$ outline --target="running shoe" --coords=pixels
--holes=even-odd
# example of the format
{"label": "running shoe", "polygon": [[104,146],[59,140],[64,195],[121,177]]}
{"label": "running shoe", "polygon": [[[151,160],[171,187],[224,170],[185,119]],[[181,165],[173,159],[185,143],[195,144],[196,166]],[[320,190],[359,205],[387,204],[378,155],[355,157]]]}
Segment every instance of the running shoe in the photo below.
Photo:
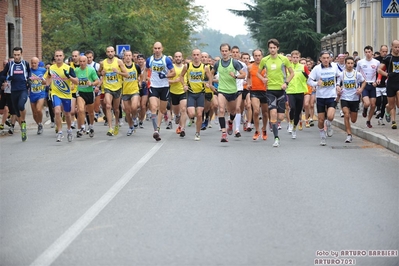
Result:
{"label": "running shoe", "polygon": [[132,135],[134,131],[134,127],[129,127],[127,132],[127,136],[131,136]]}
{"label": "running shoe", "polygon": [[268,137],[267,132],[266,130],[262,130],[262,139],[266,141]]}
{"label": "running shoe", "polygon": [[27,139],[27,132],[26,123],[24,120],[21,124],[21,135],[22,141],[26,141]]}
{"label": "running shoe", "polygon": [[121,125],[119,124],[117,125],[115,125],[113,134],[116,136],[117,134],[118,136],[119,130]]}
{"label": "running shoe", "polygon": [[172,121],[169,121],[167,125],[166,129],[172,129],[173,127]]}
{"label": "running shoe", "polygon": [[342,110],[340,110],[340,117],[343,118],[344,116],[344,114]]}
{"label": "running shoe", "polygon": [[260,133],[257,131],[256,130],[253,136],[253,140],[258,140],[260,136]]}
{"label": "running shoe", "polygon": [[208,126],[208,121],[209,120],[205,119],[202,124],[201,126],[201,130],[206,130]]}
{"label": "running shoe", "polygon": [[386,109],[385,112],[385,118],[388,123],[392,122],[391,121],[391,117],[389,111],[388,113]]}
{"label": "running shoe", "polygon": [[222,142],[228,142],[227,135],[226,133],[222,133],[221,143]]}
{"label": "running shoe", "polygon": [[281,126],[281,122],[278,122],[278,130],[281,130],[283,128]]}
{"label": "running shoe", "polygon": [[113,136],[114,134],[114,132],[112,128],[110,128],[106,134],[108,136]]}
{"label": "running shoe", "polygon": [[247,132],[251,132],[252,131],[252,127],[251,123],[248,123],[247,126],[246,130]]}
{"label": "running shoe", "polygon": [[185,130],[182,129],[180,133],[180,137],[185,137]]}
{"label": "running shoe", "polygon": [[333,130],[331,124],[331,122],[327,120],[325,121],[326,127],[326,132],[328,137],[332,137],[333,135]]}
{"label": "running shoe", "polygon": [[11,126],[8,131],[9,136],[10,135],[13,135],[14,133],[14,126]]}
{"label": "running shoe", "polygon": [[176,115],[175,118],[175,124],[179,124],[180,122],[180,115]]}
{"label": "running shoe", "polygon": [[306,128],[310,128],[310,125],[308,120],[306,120],[305,125]]}
{"label": "running shoe", "polygon": [[287,131],[288,133],[292,133],[293,127],[293,123],[289,122],[289,123],[287,127]]}
{"label": "running shoe", "polygon": [[366,121],[366,125],[368,128],[372,128],[372,126],[370,122],[371,121]]}
{"label": "running shoe", "polygon": [[379,117],[378,120],[378,125],[380,125],[384,126],[385,124],[383,120],[383,118]]}
{"label": "running shoe", "polygon": [[76,127],[76,121],[73,121],[71,127],[71,129],[75,129]]}
{"label": "running shoe", "polygon": [[8,119],[5,121],[5,125],[9,126],[10,128],[12,124],[11,123],[9,119]]}
{"label": "running shoe", "polygon": [[244,122],[243,125],[243,131],[247,131],[247,123]]}
{"label": "running shoe", "polygon": [[293,130],[292,133],[292,139],[296,139],[297,135],[296,132],[297,134],[296,130]]}
{"label": "running shoe", "polygon": [[301,120],[299,123],[298,129],[301,131],[303,130],[303,125]]}
{"label": "running shoe", "polygon": [[391,128],[393,129],[397,129],[397,123],[394,121],[392,121],[392,124]]}
{"label": "running shoe", "polygon": [[278,137],[276,137],[273,144],[273,147],[279,147],[280,143],[280,141]]}
{"label": "running shoe", "polygon": [[40,124],[38,126],[37,134],[39,135],[43,133],[43,126],[44,125]]}
{"label": "running shoe", "polygon": [[321,139],[320,145],[322,146],[326,146],[326,139],[327,138],[323,137]]}
{"label": "running shoe", "polygon": [[190,126],[194,123],[194,119],[189,119],[188,127],[192,127]]}
{"label": "running shoe", "polygon": [[228,126],[227,131],[228,135],[232,135],[233,131],[233,124],[229,119],[228,124]]}
{"label": "running shoe", "polygon": [[0,124],[0,130],[4,130],[4,125],[2,124]]}
{"label": "running shoe", "polygon": [[180,125],[178,125],[178,127],[176,129],[176,134],[180,134],[182,130]]}
{"label": "running shoe", "polygon": [[160,135],[158,131],[156,131],[153,133],[153,137],[156,141],[160,141],[161,139]]}
{"label": "running shoe", "polygon": [[311,119],[309,122],[309,126],[312,127],[314,126],[314,121]]}
{"label": "running shoe", "polygon": [[64,137],[62,133],[63,132],[60,132],[55,135],[57,135],[56,138],[56,142],[61,142],[63,137]]}
{"label": "running shoe", "polygon": [[137,128],[138,126],[138,119],[136,118],[134,118],[133,121],[134,128]]}
{"label": "running shoe", "polygon": [[78,131],[77,132],[77,138],[78,138],[82,137],[84,133],[84,129],[82,128]]}
{"label": "running shoe", "polygon": [[50,127],[53,128],[55,127],[55,123],[53,122],[52,121]]}
{"label": "running shoe", "polygon": [[352,135],[347,135],[345,142],[346,143],[351,143],[352,141]]}
{"label": "running shoe", "polygon": [[72,142],[73,138],[72,131],[71,129],[69,130],[67,130],[67,138],[68,142]]}
{"label": "running shoe", "polygon": [[94,130],[92,127],[89,131],[89,137],[92,138],[94,137]]}
{"label": "running shoe", "polygon": [[200,139],[200,135],[197,131],[197,133],[195,133],[195,138],[194,139],[195,141],[199,141]]}
{"label": "running shoe", "polygon": [[139,128],[145,128],[143,126],[143,122],[141,120],[139,123]]}
{"label": "running shoe", "polygon": [[362,116],[365,118],[367,117],[367,108],[363,108]]}
{"label": "running shoe", "polygon": [[239,138],[240,136],[241,138],[241,135],[239,131],[237,129],[235,132],[235,137]]}

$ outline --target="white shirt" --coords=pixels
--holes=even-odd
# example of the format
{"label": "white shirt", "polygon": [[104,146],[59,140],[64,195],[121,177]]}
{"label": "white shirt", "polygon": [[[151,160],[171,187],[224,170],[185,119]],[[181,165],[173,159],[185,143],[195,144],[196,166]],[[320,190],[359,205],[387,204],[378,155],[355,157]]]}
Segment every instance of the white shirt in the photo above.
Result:
{"label": "white shirt", "polygon": [[363,78],[362,74],[355,70],[352,70],[352,72],[348,72],[345,70],[339,75],[337,83],[343,82],[341,98],[342,100],[351,101],[359,101],[360,99],[360,95],[355,94],[360,82],[361,83],[364,82],[364,78]]}
{"label": "white shirt", "polygon": [[[246,79],[248,75],[248,69],[245,63],[241,62],[242,61],[236,60],[242,65],[242,69],[246,74],[245,78],[243,79],[236,79],[237,91],[243,91],[244,87],[242,86],[244,86],[244,82]],[[237,70],[236,75],[240,74]]]}
{"label": "white shirt", "polygon": [[[320,64],[315,66],[309,75],[309,78],[307,84],[313,87],[316,87],[316,98],[334,98],[337,96],[336,89],[336,78],[340,74],[340,70],[338,68],[336,64],[332,64],[328,67],[324,67]],[[321,79],[323,83],[322,86],[318,86],[317,83]]]}
{"label": "white shirt", "polygon": [[356,70],[360,72],[363,76],[366,82],[370,83],[376,81],[378,66],[379,68],[380,63],[379,61],[373,58],[371,60],[363,59],[359,60],[357,64]]}

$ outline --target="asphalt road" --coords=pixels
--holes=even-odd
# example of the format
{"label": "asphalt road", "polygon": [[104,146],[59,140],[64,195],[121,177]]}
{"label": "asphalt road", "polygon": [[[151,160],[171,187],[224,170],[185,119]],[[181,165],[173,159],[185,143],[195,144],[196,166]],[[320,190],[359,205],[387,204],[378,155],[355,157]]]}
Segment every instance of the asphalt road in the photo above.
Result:
{"label": "asphalt road", "polygon": [[344,144],[346,134],[337,128],[325,147],[319,146],[319,134],[317,128],[303,129],[294,141],[284,129],[280,131],[281,144],[279,148],[272,148],[272,139],[252,141],[252,133],[243,132],[240,139],[229,136],[229,143],[221,143],[217,126],[201,132],[201,141],[194,141],[194,128],[187,128],[187,135],[183,140],[171,130],[161,129],[162,142],[154,142],[148,121],[145,129],[138,129],[135,135],[127,137],[125,125],[118,136],[106,137],[106,128],[99,123],[95,125],[96,136],[92,139],[88,137],[57,143],[53,129],[46,127],[43,135],[37,136],[35,130],[28,130],[28,142],[21,142],[18,132],[12,137],[0,137],[1,158],[0,201],[0,265],[232,265],[315,265],[315,259],[333,258],[331,251],[343,251],[396,250],[396,257],[340,256],[335,259],[354,259],[357,265],[398,265],[399,233],[399,155],[356,137],[351,144]]}

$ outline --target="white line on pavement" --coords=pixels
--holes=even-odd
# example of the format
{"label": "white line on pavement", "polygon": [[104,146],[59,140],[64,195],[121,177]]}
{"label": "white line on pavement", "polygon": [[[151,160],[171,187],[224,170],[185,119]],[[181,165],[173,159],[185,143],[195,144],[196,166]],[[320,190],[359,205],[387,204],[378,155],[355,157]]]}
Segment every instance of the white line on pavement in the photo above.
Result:
{"label": "white line on pavement", "polygon": [[112,200],[125,186],[135,175],[156,153],[162,146],[164,142],[158,143],[146,154],[127,172],[92,206],[65,232],[29,266],[44,266],[51,265],[58,257],[74,240],[96,217]]}

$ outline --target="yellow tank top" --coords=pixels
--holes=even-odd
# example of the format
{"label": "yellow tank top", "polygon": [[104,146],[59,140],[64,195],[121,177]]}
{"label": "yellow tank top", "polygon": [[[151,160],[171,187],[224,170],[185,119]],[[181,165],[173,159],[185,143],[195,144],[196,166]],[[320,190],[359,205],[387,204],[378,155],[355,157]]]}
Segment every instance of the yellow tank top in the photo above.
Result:
{"label": "yellow tank top", "polygon": [[118,64],[118,59],[114,57],[112,60],[112,63],[108,63],[108,59],[103,60],[103,68],[105,72],[105,75],[103,81],[105,90],[106,89],[108,89],[112,91],[116,91],[122,88],[122,76],[117,74],[118,73],[113,71],[114,67],[115,68],[120,72],[120,68]]}
{"label": "yellow tank top", "polygon": [[[71,84],[71,91],[72,93],[76,93],[77,89],[77,85],[76,85],[72,83]],[[79,67],[80,66],[75,67],[74,63],[73,62],[69,62],[71,63],[69,64],[71,68],[75,69],[75,68]]]}
{"label": "yellow tank top", "polygon": [[122,94],[124,95],[128,95],[135,94],[139,93],[139,88],[137,76],[137,71],[134,62],[130,68],[126,66],[129,75],[127,78],[123,78],[122,90]]}
{"label": "yellow tank top", "polygon": [[190,61],[187,71],[187,78],[189,87],[189,91],[193,93],[200,93],[205,91],[204,81],[205,79],[205,67],[203,63],[196,67]]}
{"label": "yellow tank top", "polygon": [[[184,93],[184,89],[183,86],[181,82],[176,82],[178,83],[171,83],[170,86],[170,93],[177,94],[175,95],[180,95]],[[175,77],[174,77],[170,80],[175,80],[179,78],[181,74],[183,68],[183,64],[181,67],[179,67],[174,64],[174,68],[176,73]]]}

